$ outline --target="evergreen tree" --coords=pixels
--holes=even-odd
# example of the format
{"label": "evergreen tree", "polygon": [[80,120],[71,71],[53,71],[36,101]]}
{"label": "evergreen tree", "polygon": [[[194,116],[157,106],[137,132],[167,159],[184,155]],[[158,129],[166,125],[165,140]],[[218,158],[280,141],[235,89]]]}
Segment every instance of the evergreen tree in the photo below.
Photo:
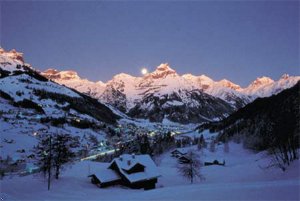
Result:
{"label": "evergreen tree", "polygon": [[147,135],[145,135],[147,134],[143,135],[139,138],[138,139],[140,143],[140,153],[143,154],[152,154],[152,153],[149,140]]}

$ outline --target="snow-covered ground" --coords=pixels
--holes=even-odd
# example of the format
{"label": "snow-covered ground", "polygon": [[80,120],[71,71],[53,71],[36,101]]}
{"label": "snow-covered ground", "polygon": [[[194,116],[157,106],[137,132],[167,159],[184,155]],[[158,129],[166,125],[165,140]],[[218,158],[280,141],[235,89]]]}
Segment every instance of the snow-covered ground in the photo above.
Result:
{"label": "snow-covered ground", "polygon": [[[224,153],[223,144],[216,146],[216,151],[213,153],[206,149],[198,152],[201,157],[202,162],[215,160],[226,161],[226,166],[205,166],[201,168],[201,173],[205,178],[205,180],[199,180],[192,184],[187,180],[179,175],[176,168],[177,164],[176,158],[171,158],[169,152],[164,154],[156,160],[161,175],[155,189],[147,191],[130,189],[118,186],[101,189],[92,184],[87,176],[108,164],[88,161],[78,162],[71,168],[65,170],[59,180],[53,180],[50,192],[47,189],[47,181],[39,175],[31,175],[23,177],[4,178],[1,182],[1,198],[4,200],[299,200],[300,196],[299,191],[300,184],[299,161],[295,162],[284,172],[277,168],[265,168],[270,163],[270,158],[264,153],[254,153],[248,150],[243,149],[241,144],[229,143],[229,153]],[[196,150],[195,146],[191,148]]]}

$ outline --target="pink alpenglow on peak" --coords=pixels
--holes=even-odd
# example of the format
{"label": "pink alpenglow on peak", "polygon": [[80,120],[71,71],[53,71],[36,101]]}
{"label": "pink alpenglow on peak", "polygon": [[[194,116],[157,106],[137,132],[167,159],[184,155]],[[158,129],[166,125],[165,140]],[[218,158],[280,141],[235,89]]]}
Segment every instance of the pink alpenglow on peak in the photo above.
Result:
{"label": "pink alpenglow on peak", "polygon": [[149,74],[150,75],[145,77],[149,78],[147,77],[153,77],[151,78],[157,79],[164,78],[170,75],[174,75],[173,76],[177,75],[176,71],[171,68],[168,63],[163,63],[159,65],[156,69],[156,70]]}
{"label": "pink alpenglow on peak", "polygon": [[50,76],[50,75],[54,75],[58,73],[59,73],[59,71],[55,69],[51,68],[48,69],[42,73]]}
{"label": "pink alpenglow on peak", "polygon": [[71,70],[67,71],[59,71],[55,69],[50,68],[50,69],[47,70],[42,73],[42,75],[43,75],[50,79],[55,79],[55,80],[59,79],[61,80],[65,80],[80,79],[80,78],[77,73],[77,72]]}
{"label": "pink alpenglow on peak", "polygon": [[223,80],[219,81],[220,84],[225,87],[228,88],[235,90],[240,90],[241,88],[239,85],[235,84],[232,82],[226,79],[221,79]]}
{"label": "pink alpenglow on peak", "polygon": [[17,60],[23,63],[24,65],[24,61],[23,54],[24,53],[18,52],[14,49],[10,50],[11,51],[6,51],[2,48],[0,48],[0,54],[2,54],[14,60]]}
{"label": "pink alpenglow on peak", "polygon": [[20,71],[25,70],[19,67],[25,65],[28,67],[30,67],[30,65],[29,64],[25,64],[24,61],[23,57],[23,53],[18,52],[15,50],[14,49],[10,51],[6,51],[2,48],[0,48],[0,64],[3,70],[5,70],[11,72],[18,70]]}
{"label": "pink alpenglow on peak", "polygon": [[258,87],[269,84],[274,83],[274,79],[273,81],[271,78],[263,76],[263,77],[258,78],[251,83],[250,86],[253,87]]}
{"label": "pink alpenglow on peak", "polygon": [[2,48],[0,48],[0,55],[6,57],[7,57],[13,60],[17,60],[23,63],[24,65],[24,61],[23,54],[24,53],[18,52],[14,49],[10,50],[11,51],[6,51]]}

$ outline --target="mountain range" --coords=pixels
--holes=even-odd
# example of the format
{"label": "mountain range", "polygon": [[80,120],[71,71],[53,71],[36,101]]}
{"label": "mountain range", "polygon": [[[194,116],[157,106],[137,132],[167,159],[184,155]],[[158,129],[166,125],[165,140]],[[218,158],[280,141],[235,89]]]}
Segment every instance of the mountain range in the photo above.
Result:
{"label": "mountain range", "polygon": [[238,109],[241,108],[259,97],[267,97],[280,92],[295,85],[300,80],[300,76],[291,76],[284,74],[279,80],[275,81],[268,77],[263,76],[258,78],[245,88],[225,79],[219,81],[215,81],[205,75],[198,76],[190,74],[180,75],[166,63],[158,65],[156,70],[141,77],[137,77],[123,73],[115,75],[112,79],[105,83],[100,81],[94,82],[82,78],[74,71],[60,71],[53,69],[48,69],[40,74],[56,82],[67,86],[89,95],[105,103],[112,105],[130,116],[138,118],[144,118],[160,122],[165,118],[173,121],[182,123],[199,122],[210,120],[222,119]]}
{"label": "mountain range", "polygon": [[253,81],[248,87],[244,88],[226,79],[215,81],[204,75],[197,76],[190,74],[180,75],[166,63],[160,64],[155,71],[148,73],[141,77],[137,77],[122,73],[115,75],[112,79],[105,83],[100,81],[96,82],[81,78],[77,72],[71,70],[67,71],[60,71],[52,68],[42,72],[34,69],[28,64],[24,63],[23,54],[13,50],[8,52],[0,48],[0,53],[1,73],[0,77],[22,71],[38,76],[42,79],[51,80],[53,84],[57,83],[62,90],[56,93],[66,94],[67,93],[79,93],[83,96],[95,98],[101,103],[111,108],[115,108],[131,117],[147,119],[154,122],[161,122],[165,119],[175,122],[184,123],[198,123],[223,119],[238,109],[243,107],[254,100],[259,97],[267,97],[280,92],[285,89],[294,86],[300,80],[300,76],[290,76],[285,73],[277,82],[267,77],[260,77]]}

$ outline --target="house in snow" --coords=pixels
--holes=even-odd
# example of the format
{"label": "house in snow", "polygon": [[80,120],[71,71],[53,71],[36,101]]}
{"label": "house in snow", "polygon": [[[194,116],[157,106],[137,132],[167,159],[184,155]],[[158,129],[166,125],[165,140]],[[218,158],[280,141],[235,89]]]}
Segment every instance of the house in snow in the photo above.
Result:
{"label": "house in snow", "polygon": [[185,155],[186,153],[181,151],[181,150],[176,149],[173,151],[171,151],[171,156],[174,157],[179,158],[181,156]]}
{"label": "house in snow", "polygon": [[191,161],[188,156],[183,156],[185,155],[181,156],[178,158],[179,163],[182,164],[186,164],[191,162]]}
{"label": "house in snow", "polygon": [[149,155],[134,155],[124,154],[117,158],[116,158],[109,164],[107,168],[103,170],[90,175],[92,184],[95,184],[101,188],[107,187],[113,185],[122,185],[127,186],[131,188],[144,188],[145,190],[154,189],[157,182],[157,179],[160,175],[157,167],[154,162]]}
{"label": "house in snow", "polygon": [[171,152],[171,156],[174,157],[178,158],[187,154],[188,151],[186,149],[182,148],[181,149],[179,148],[177,149],[176,149]]}

